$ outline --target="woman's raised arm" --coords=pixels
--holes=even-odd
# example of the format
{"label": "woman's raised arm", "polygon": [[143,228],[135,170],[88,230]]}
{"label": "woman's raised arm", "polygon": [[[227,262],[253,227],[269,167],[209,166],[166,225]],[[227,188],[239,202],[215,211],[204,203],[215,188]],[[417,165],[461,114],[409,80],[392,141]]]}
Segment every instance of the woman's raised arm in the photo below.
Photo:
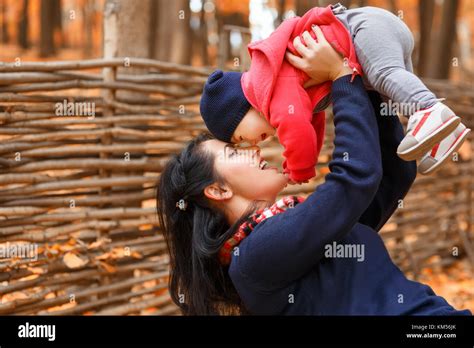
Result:
{"label": "woman's raised arm", "polygon": [[403,128],[399,120],[397,115],[382,115],[381,110],[383,101],[377,92],[373,91],[368,93],[376,116],[379,132],[383,174],[381,183],[373,200],[361,217],[359,222],[369,226],[378,232],[394,212],[399,205],[403,204],[402,200],[408,192],[416,176],[416,161],[411,161],[407,162],[399,158],[396,152],[398,146],[401,140],[404,136]]}

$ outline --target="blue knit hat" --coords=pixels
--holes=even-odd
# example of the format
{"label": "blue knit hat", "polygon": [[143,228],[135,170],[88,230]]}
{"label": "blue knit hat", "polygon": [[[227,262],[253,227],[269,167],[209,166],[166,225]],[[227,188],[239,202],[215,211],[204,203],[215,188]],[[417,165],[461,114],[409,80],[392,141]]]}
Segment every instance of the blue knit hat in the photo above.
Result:
{"label": "blue knit hat", "polygon": [[230,142],[232,135],[240,122],[251,106],[245,97],[241,85],[241,79],[242,73],[238,72],[224,72],[221,70],[215,70],[209,77],[204,87],[200,102],[200,112],[209,131],[218,139],[226,142]]}

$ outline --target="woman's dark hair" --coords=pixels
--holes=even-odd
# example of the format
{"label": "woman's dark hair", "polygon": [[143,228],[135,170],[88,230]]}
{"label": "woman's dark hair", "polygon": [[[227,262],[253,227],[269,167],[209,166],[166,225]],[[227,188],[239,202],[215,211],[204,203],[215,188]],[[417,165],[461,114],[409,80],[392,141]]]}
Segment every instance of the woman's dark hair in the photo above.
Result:
{"label": "woman's dark hair", "polygon": [[[223,244],[235,231],[240,224],[250,214],[246,214],[233,226],[229,226],[222,212],[212,205],[204,194],[204,189],[209,185],[222,182],[214,169],[214,156],[203,148],[202,143],[214,138],[209,134],[205,133],[192,140],[179,154],[172,157],[161,174],[158,185],[157,194],[157,209],[160,226],[166,241],[170,257],[170,270],[169,289],[172,300],[179,306],[185,315],[232,314],[245,314],[246,311],[228,274],[228,268],[219,263],[217,254]],[[186,200],[187,205],[185,210],[179,209],[175,204],[182,199]]]}

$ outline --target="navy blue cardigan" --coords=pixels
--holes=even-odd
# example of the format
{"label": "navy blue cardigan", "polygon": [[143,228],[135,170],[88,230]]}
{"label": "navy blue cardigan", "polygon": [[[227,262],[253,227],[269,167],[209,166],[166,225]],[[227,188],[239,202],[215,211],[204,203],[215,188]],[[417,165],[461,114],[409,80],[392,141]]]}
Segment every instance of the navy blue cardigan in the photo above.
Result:
{"label": "navy blue cardigan", "polygon": [[[344,76],[333,82],[332,91],[335,129],[335,147],[332,160],[329,164],[330,172],[323,183],[302,203],[283,213],[265,220],[239,245],[239,252],[233,254],[229,270],[229,274],[235,287],[248,310],[253,314],[320,315],[439,315],[471,314],[469,311],[457,311],[425,285],[408,280],[392,261],[378,232],[395,210],[399,200],[405,196],[416,176],[416,162],[406,162],[397,158],[396,149],[403,136],[403,129],[397,117],[380,115],[380,97],[375,93],[367,93],[359,76],[350,84],[350,76]],[[341,258],[326,253],[330,247],[340,247],[350,246],[364,250],[363,258],[350,253]]]}

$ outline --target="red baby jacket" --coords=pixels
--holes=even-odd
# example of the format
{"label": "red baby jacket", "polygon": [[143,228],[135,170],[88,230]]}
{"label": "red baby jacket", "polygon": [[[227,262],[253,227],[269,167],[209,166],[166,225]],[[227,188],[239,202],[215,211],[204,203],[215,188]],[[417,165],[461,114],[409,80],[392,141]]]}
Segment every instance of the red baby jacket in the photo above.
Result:
{"label": "red baby jacket", "polygon": [[315,167],[323,142],[325,127],[325,115],[324,111],[313,114],[313,109],[324,97],[330,93],[332,82],[327,82],[304,89],[303,85],[310,78],[307,74],[288,63],[285,58],[285,53],[287,49],[294,54],[299,55],[293,46],[293,39],[306,31],[316,38],[310,25],[314,24],[319,26],[328,42],[347,59],[347,64],[354,70],[353,77],[357,74],[361,75],[362,69],[358,62],[350,34],[343,24],[338,20],[329,6],[324,8],[316,7],[310,10],[302,17],[296,17],[286,20],[266,39],[254,42],[247,46],[251,57],[251,65],[248,71],[243,73],[241,80],[241,84],[245,97],[254,108],[262,112],[276,130],[280,142],[285,149],[283,155],[285,159],[283,167],[293,181],[298,182],[307,180],[315,176]]}

